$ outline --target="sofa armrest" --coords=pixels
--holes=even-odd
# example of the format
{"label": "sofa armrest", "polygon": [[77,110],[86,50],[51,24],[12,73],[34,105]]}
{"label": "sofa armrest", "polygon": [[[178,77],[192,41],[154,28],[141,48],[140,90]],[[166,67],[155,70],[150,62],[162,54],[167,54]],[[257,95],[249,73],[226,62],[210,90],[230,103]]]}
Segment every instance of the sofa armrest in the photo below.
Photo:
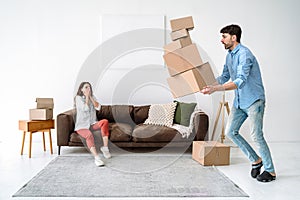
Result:
{"label": "sofa armrest", "polygon": [[74,131],[75,125],[74,116],[75,118],[75,109],[71,109],[71,110],[66,111],[57,115],[57,127],[56,125],[57,131],[56,129],[57,135],[57,146],[68,146],[70,138],[71,133],[75,132]]}
{"label": "sofa armrest", "polygon": [[205,112],[201,111],[200,111],[196,113],[195,113],[194,117],[193,126],[193,134],[195,135],[194,140],[199,141],[203,141],[208,140],[208,136],[209,120],[208,116]]}

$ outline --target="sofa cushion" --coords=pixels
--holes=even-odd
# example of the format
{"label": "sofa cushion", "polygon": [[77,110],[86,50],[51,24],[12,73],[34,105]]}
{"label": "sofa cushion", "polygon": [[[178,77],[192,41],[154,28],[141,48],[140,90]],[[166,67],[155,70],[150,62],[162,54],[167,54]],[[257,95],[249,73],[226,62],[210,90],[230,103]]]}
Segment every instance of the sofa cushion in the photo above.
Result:
{"label": "sofa cushion", "polygon": [[166,126],[171,127],[173,124],[174,115],[177,103],[175,102],[170,102],[172,103],[164,104],[154,104],[150,106],[149,111],[148,117],[144,123],[144,124],[148,124]]}
{"label": "sofa cushion", "polygon": [[101,109],[98,111],[96,111],[97,119],[99,120],[103,119],[107,119],[110,122],[114,122],[114,119],[112,113],[112,109],[110,105],[101,105]]}
{"label": "sofa cushion", "polygon": [[175,111],[174,122],[174,123],[179,124],[185,126],[189,126],[190,122],[190,119],[193,112],[197,104],[195,103],[189,103],[174,101],[177,102],[177,106]]}
{"label": "sofa cushion", "polygon": [[131,140],[132,126],[128,124],[124,123],[111,123],[109,124],[110,136],[110,141],[115,142],[126,142]]}
{"label": "sofa cushion", "polygon": [[80,136],[78,136],[80,135],[75,132],[73,132],[72,134],[71,132],[70,138],[70,142],[75,143],[82,143],[82,140]]}
{"label": "sofa cushion", "polygon": [[137,124],[144,123],[145,121],[148,117],[148,113],[149,111],[150,105],[147,105],[143,106],[135,106],[133,109],[133,117],[135,124]]}
{"label": "sofa cushion", "polygon": [[123,123],[134,124],[132,117],[133,106],[131,105],[113,105],[112,108],[112,112],[114,120],[117,123]]}
{"label": "sofa cushion", "polygon": [[107,105],[101,105],[101,107],[100,111],[97,112],[97,116],[98,120],[105,119],[106,119],[110,122],[126,123],[130,124],[134,124],[132,115],[133,107],[132,105],[111,105],[113,106]]}
{"label": "sofa cushion", "polygon": [[136,142],[169,142],[173,140],[174,141],[184,141],[186,140],[182,138],[180,133],[176,130],[172,128],[164,126],[155,125],[151,125],[139,124],[134,129],[132,133],[133,141]]}
{"label": "sofa cushion", "polygon": [[[70,138],[70,142],[73,144],[79,144],[83,145],[82,144],[86,145],[86,141],[82,136],[81,137],[78,133],[74,132],[72,134],[71,132]],[[98,147],[99,147],[103,145],[102,141],[101,130],[94,130],[92,131],[94,138],[94,142],[97,148]]]}

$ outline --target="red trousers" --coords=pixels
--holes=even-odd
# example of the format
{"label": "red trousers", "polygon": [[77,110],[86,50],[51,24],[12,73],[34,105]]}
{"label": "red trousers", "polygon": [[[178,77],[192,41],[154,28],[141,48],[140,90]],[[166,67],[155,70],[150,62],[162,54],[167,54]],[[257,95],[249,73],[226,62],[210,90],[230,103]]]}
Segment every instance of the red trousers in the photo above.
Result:
{"label": "red trousers", "polygon": [[103,119],[99,121],[91,126],[91,130],[90,131],[89,129],[81,129],[76,131],[77,133],[85,139],[88,147],[90,149],[91,147],[95,147],[94,138],[94,137],[91,131],[92,130],[96,130],[97,130],[101,129],[101,133],[102,137],[107,136],[109,136],[109,129],[108,124],[109,124],[107,119]]}

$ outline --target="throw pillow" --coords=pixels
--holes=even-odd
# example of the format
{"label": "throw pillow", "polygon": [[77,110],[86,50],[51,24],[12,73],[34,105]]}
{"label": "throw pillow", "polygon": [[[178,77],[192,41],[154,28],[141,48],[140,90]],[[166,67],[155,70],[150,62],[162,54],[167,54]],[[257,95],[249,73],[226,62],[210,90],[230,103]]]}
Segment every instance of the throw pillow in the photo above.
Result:
{"label": "throw pillow", "polygon": [[174,101],[177,102],[177,107],[175,112],[174,123],[177,124],[183,125],[185,126],[189,126],[190,122],[191,115],[193,112],[197,104],[195,103],[186,103],[182,102]]}
{"label": "throw pillow", "polygon": [[172,103],[164,104],[154,104],[150,106],[149,110],[148,117],[145,121],[144,124],[148,124],[165,126],[170,127],[173,125],[174,115],[177,103],[175,102],[170,102]]}

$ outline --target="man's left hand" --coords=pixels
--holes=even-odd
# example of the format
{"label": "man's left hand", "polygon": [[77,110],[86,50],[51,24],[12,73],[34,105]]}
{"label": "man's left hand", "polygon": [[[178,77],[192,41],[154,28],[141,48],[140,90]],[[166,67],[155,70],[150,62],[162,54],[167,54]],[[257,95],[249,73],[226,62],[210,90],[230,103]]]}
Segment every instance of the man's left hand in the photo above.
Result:
{"label": "man's left hand", "polygon": [[216,91],[224,91],[225,89],[223,85],[217,84],[219,85],[209,85],[204,87],[200,92],[204,94],[211,94],[215,92]]}

